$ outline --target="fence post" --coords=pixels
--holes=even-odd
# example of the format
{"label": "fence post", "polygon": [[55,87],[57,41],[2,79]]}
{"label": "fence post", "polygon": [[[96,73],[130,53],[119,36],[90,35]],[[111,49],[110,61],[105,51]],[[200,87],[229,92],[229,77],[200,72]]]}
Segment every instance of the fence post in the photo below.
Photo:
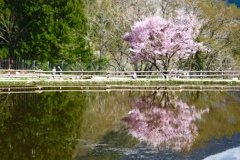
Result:
{"label": "fence post", "polygon": [[203,78],[202,75],[202,69],[200,73],[201,77],[200,75],[201,79]]}
{"label": "fence post", "polygon": [[223,73],[223,69],[222,72],[222,79],[224,79]]}
{"label": "fence post", "polygon": [[106,63],[106,69],[108,69],[108,65],[110,64]]}
{"label": "fence post", "polygon": [[35,71],[35,59],[34,62],[33,67]]}
{"label": "fence post", "polygon": [[22,61],[22,68],[24,71],[24,58]]}
{"label": "fence post", "polygon": [[8,62],[8,67],[9,71],[11,68],[10,65],[11,65],[10,62],[11,64],[10,59],[9,57]]}
{"label": "fence post", "polygon": [[62,61],[62,62],[61,66],[62,64],[61,68],[63,71],[63,67],[64,61]]}
{"label": "fence post", "polygon": [[8,71],[9,77],[7,78],[10,78],[10,73],[11,75],[10,68],[10,59],[9,57],[8,64],[9,62],[9,68],[8,66],[9,69],[9,73]]}

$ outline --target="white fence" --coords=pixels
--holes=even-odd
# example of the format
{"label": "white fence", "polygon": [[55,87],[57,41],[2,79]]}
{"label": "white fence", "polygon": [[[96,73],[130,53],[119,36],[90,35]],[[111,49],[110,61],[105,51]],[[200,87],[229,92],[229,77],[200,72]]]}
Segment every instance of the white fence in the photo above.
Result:
{"label": "white fence", "polygon": [[61,71],[60,73],[56,72],[57,73],[53,74],[52,71],[32,70],[0,70],[0,78],[57,78],[59,77],[63,78],[76,79],[90,79],[95,77],[116,78],[145,78],[150,79],[154,78],[167,79],[233,79],[238,80],[240,77],[240,71]]}

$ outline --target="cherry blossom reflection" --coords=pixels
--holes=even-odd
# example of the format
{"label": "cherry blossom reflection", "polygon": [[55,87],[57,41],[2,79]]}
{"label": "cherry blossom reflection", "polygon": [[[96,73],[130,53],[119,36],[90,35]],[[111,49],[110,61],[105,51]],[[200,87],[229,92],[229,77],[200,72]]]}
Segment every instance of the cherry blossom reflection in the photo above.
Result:
{"label": "cherry blossom reflection", "polygon": [[138,139],[161,149],[171,149],[175,151],[180,151],[184,149],[190,150],[191,146],[198,135],[198,128],[193,122],[198,119],[201,119],[202,114],[206,112],[210,112],[208,108],[204,110],[198,110],[195,106],[191,106],[177,99],[173,93],[166,92],[162,92],[161,94],[154,93],[152,95],[133,100],[132,102],[133,110],[129,111],[128,117],[124,118],[123,120],[129,127],[130,132],[134,137]]}

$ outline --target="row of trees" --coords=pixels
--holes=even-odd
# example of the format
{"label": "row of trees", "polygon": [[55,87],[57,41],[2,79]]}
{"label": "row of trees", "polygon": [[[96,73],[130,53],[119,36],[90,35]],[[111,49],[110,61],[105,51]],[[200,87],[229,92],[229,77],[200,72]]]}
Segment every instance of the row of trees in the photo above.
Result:
{"label": "row of trees", "polygon": [[[95,70],[100,70],[104,69],[125,70],[139,70],[174,69],[172,68],[195,70],[218,70],[235,69],[239,62],[240,42],[240,10],[234,5],[228,5],[225,1],[219,0],[136,0],[70,0],[51,1],[35,0],[0,0],[0,58],[25,59],[55,62],[59,61],[89,63],[93,64]],[[150,29],[146,24],[147,17],[158,17],[156,24],[160,28],[164,26],[164,22],[168,22],[171,27],[167,29],[168,31],[155,34],[156,37],[150,36],[148,45],[143,48],[138,48],[141,55],[144,51],[145,57],[140,58],[136,54],[133,43],[128,43],[123,40],[123,36],[129,42],[126,38],[126,32],[130,35],[134,32],[133,28],[138,24],[142,22],[142,26],[145,25],[145,31]],[[197,44],[204,46],[203,48],[189,46],[181,51],[185,56],[178,56],[180,51],[179,48],[183,43],[192,45]],[[167,44],[172,39],[176,45],[166,50],[160,45]],[[155,56],[151,46],[153,37],[155,40]],[[182,30],[182,35],[176,39],[176,35],[179,29]],[[191,28],[195,31],[185,31],[181,24],[187,28]],[[168,37],[169,32],[174,33],[172,38]],[[164,34],[168,39],[158,38]],[[176,13],[180,9],[184,15]],[[152,53],[154,58],[148,59]],[[183,32],[189,32],[187,37]],[[160,55],[163,51],[167,53]],[[140,43],[147,44],[146,41]],[[158,32],[157,28],[154,32]],[[133,50],[129,50],[130,46]]]}
{"label": "row of trees", "polygon": [[[177,68],[181,69],[200,70],[217,70],[236,69],[238,62],[240,36],[239,31],[240,24],[239,23],[240,10],[234,5],[227,5],[225,1],[217,0],[211,0],[209,1],[201,0],[140,0],[136,1],[132,0],[127,1],[123,0],[117,1],[109,0],[93,3],[88,3],[86,9],[87,16],[91,19],[88,29],[89,33],[95,33],[91,39],[95,53],[99,55],[99,57],[107,57],[116,70],[145,70],[166,69],[173,69]],[[150,61],[147,55],[151,56],[147,53],[152,53],[151,49],[146,52],[146,48],[142,48],[138,51],[142,54],[146,53],[145,57],[140,58],[136,56],[135,50],[129,50],[130,46],[132,48],[134,47],[131,42],[130,45],[122,40],[122,36],[128,32],[132,33],[137,24],[145,21],[146,17],[158,16],[167,21],[171,20],[171,15],[175,14],[175,11],[180,9],[183,10],[188,15],[193,14],[196,18],[196,23],[199,27],[197,36],[191,38],[196,42],[201,42],[205,49],[203,50],[199,50],[190,55],[188,59],[184,60],[177,56],[175,60],[171,57],[173,50],[167,53],[168,55],[164,57],[155,57]],[[164,65],[164,59],[168,57],[175,62]],[[133,59],[135,56],[134,63],[130,65]],[[156,66],[156,63],[163,64]],[[132,41],[135,45],[136,40]]]}
{"label": "row of trees", "polygon": [[22,59],[46,61],[55,61],[63,58],[66,61],[78,61],[80,56],[83,61],[89,59],[91,53],[84,36],[86,33],[87,25],[86,27],[87,19],[84,12],[84,2],[81,0],[64,0],[56,1],[34,0],[0,0],[0,58],[10,58],[14,60],[18,59]]}

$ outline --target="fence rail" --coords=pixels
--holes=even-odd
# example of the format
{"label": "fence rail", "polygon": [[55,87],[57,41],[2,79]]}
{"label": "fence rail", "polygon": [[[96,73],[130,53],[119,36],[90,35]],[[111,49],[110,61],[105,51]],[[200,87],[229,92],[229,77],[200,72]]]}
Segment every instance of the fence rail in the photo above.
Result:
{"label": "fence rail", "polygon": [[240,77],[240,71],[64,71],[53,73],[52,71],[34,70],[13,70],[9,69],[11,70],[0,70],[0,78],[53,78],[74,79],[83,79],[100,78],[98,77],[105,78],[144,78],[151,79],[149,78],[171,79],[233,79],[238,80]]}
{"label": "fence rail", "polygon": [[109,64],[101,65],[94,65],[93,62],[86,63],[82,62],[68,63],[63,60],[62,61],[54,62],[44,62],[33,60],[22,60],[4,59],[0,59],[0,69],[6,70],[6,69],[25,70],[36,70],[40,69],[45,70],[51,70],[55,65],[55,67],[60,66],[62,69],[67,70],[93,70],[100,69],[100,68],[104,70],[105,69],[109,69]]}
{"label": "fence rail", "polygon": [[0,95],[3,94],[10,94],[29,93],[33,93],[54,92],[109,92],[116,91],[127,92],[132,91],[130,92],[137,91],[151,92],[172,91],[176,92],[189,91],[209,91],[213,92],[224,91],[240,91],[240,86],[236,86],[210,85],[186,85],[170,86],[166,85],[162,86],[147,86],[127,85],[101,85],[103,86],[95,85],[87,85],[67,86],[62,85],[58,86],[45,86],[40,85],[38,86],[29,86],[25,87],[21,86],[17,87],[9,87],[3,86],[5,87],[0,87]]}

